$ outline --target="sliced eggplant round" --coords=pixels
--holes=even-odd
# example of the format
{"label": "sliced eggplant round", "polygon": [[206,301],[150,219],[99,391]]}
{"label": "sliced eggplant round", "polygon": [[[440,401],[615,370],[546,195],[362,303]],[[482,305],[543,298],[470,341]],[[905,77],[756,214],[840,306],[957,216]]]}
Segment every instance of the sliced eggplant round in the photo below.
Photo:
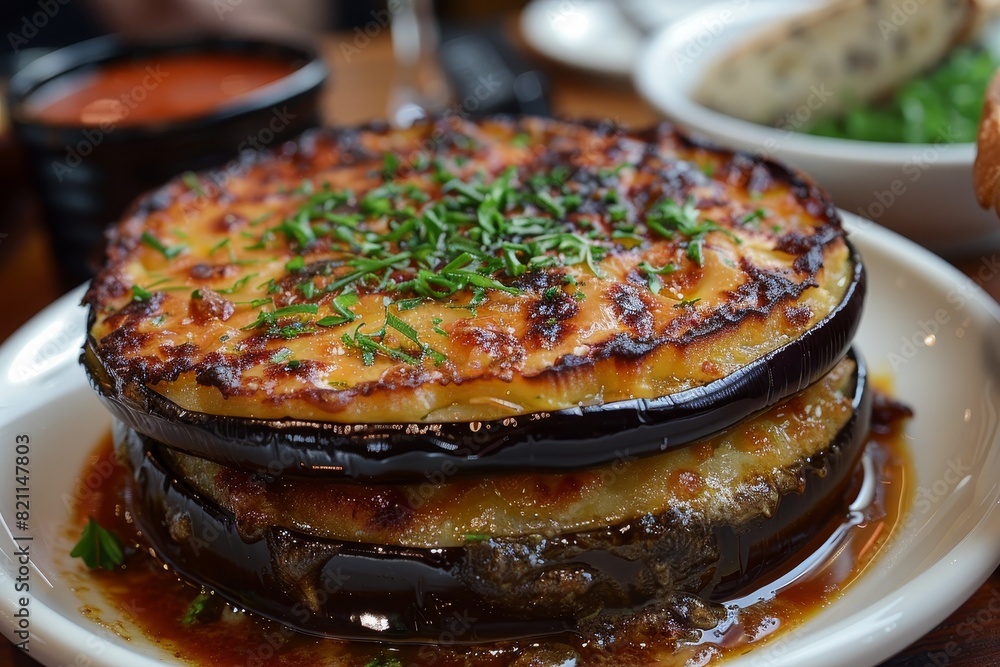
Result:
{"label": "sliced eggplant round", "polygon": [[146,386],[115,382],[98,359],[93,338],[86,343],[83,360],[94,388],[112,414],[133,429],[180,450],[227,464],[275,475],[315,475],[384,481],[422,480],[427,472],[453,466],[455,474],[512,471],[528,468],[543,470],[581,469],[609,463],[622,456],[646,456],[681,447],[719,432],[809,386],[832,369],[848,349],[859,322],[865,291],[865,273],[858,253],[852,248],[853,273],[842,301],[826,318],[797,338],[727,376],[700,387],[651,400],[637,399],[487,421],[427,424],[341,423],[287,419],[269,420],[214,415],[186,410]]}
{"label": "sliced eggplant round", "polygon": [[198,493],[171,467],[163,446],[119,423],[115,440],[126,450],[135,474],[130,479],[133,518],[145,539],[168,565],[190,580],[212,588],[232,603],[307,633],[344,638],[424,643],[433,642],[454,623],[455,614],[474,619],[462,643],[587,631],[588,625],[606,614],[620,617],[691,595],[720,602],[798,556],[803,543],[831,529],[842,518],[861,467],[856,465],[867,440],[872,403],[864,369],[859,361],[851,392],[852,416],[825,446],[789,464],[794,484],[768,491],[779,496],[776,508],[766,511],[733,497],[727,519],[672,508],[656,515],[641,515],[615,526],[550,536],[530,535],[471,537],[459,547],[427,548],[354,542],[319,537],[285,527],[269,526],[249,540],[232,514]]}
{"label": "sliced eggplant round", "polygon": [[531,118],[438,121],[401,131],[380,127],[318,130],[274,153],[262,153],[231,178],[179,178],[139,201],[110,234],[107,263],[84,299],[91,310],[84,361],[96,390],[119,419],[156,440],[199,456],[268,473],[388,481],[421,479],[427,472],[452,467],[456,474],[583,468],[676,448],[718,432],[808,386],[843,357],[858,322],[864,290],[864,270],[826,193],[804,176],[766,159],[699,143],[666,124],[639,133],[613,125]]}

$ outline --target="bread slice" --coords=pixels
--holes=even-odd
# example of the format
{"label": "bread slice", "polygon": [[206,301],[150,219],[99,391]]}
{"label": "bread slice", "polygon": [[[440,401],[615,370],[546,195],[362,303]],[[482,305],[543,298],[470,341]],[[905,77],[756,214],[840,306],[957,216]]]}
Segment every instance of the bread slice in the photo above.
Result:
{"label": "bread slice", "polygon": [[838,113],[854,105],[868,103],[885,96],[901,84],[937,63],[956,45],[973,37],[995,1],[987,0],[844,0],[779,24],[761,32],[711,65],[693,95],[698,103],[739,119],[792,129]]}
{"label": "bread slice", "polygon": [[993,208],[1000,216],[1000,74],[996,74],[987,90],[977,140],[977,155],[974,166],[974,185],[977,198],[981,206],[986,209]]}

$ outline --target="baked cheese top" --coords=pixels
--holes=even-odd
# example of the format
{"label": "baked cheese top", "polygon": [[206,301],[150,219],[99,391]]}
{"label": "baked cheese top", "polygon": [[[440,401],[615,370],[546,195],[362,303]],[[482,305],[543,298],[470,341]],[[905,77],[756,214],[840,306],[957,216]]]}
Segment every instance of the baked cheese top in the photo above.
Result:
{"label": "baked cheese top", "polygon": [[453,117],[403,131],[380,127],[318,130],[274,152],[249,157],[218,172],[184,175],[142,200],[113,231],[106,265],[87,294],[96,354],[116,382],[148,387],[188,410],[228,416],[310,419],[345,423],[475,421],[626,399],[665,396],[719,379],[806,332],[840,304],[854,271],[835,209],[812,182],[771,162],[698,144],[664,126],[634,133],[620,127],[529,118],[466,122]]}

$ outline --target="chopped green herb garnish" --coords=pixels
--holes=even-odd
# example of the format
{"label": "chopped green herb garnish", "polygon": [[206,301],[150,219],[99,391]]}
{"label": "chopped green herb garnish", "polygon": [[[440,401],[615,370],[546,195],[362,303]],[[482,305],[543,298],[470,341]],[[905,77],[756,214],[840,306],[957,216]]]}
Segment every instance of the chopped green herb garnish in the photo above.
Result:
{"label": "chopped green herb garnish", "polygon": [[212,247],[209,251],[209,257],[213,254],[218,250],[229,245],[231,239],[227,237],[223,239],[214,245]]}
{"label": "chopped green herb garnish", "polygon": [[248,224],[251,226],[256,226],[260,224],[270,218],[275,214],[273,211],[269,211],[262,214],[250,220]]}
{"label": "chopped green herb garnish", "polygon": [[189,626],[198,623],[212,620],[219,612],[221,604],[220,600],[214,596],[206,593],[201,593],[192,600],[181,620],[182,624]]}
{"label": "chopped green herb garnish", "polygon": [[306,300],[312,300],[317,293],[318,290],[315,284],[312,280],[308,280],[296,285],[296,289],[301,293]]}
{"label": "chopped green herb garnish", "polygon": [[463,535],[466,542],[482,542],[490,540],[491,536],[487,534],[481,533],[471,533]]}
{"label": "chopped green herb garnish", "polygon": [[702,299],[698,298],[694,298],[690,299],[683,300],[674,305],[674,308],[679,308],[679,309],[691,307]]}
{"label": "chopped green herb garnish", "polygon": [[445,337],[449,336],[448,332],[443,329],[439,326],[443,321],[443,318],[437,317],[432,318],[433,331],[438,334]]}
{"label": "chopped green herb garnish", "polygon": [[418,332],[410,325],[392,313],[387,308],[386,315],[385,326],[394,329],[420,348],[421,352],[431,357],[437,365],[446,361],[446,357],[421,341],[418,336]]}
{"label": "chopped green herb garnish", "polygon": [[144,231],[141,237],[141,241],[146,245],[158,251],[168,259],[172,259],[186,250],[188,246],[182,245],[167,246],[148,231]]}
{"label": "chopped green herb garnish", "polygon": [[111,532],[99,525],[93,517],[89,517],[79,540],[70,553],[71,557],[82,559],[88,568],[93,569],[99,567],[111,571],[124,562],[124,553],[120,542],[116,536]]}
{"label": "chopped green herb garnish", "polygon": [[269,335],[287,338],[293,338],[299,335],[311,333],[315,330],[308,327],[306,322],[300,320],[284,326],[279,327],[277,324],[280,319],[294,315],[303,314],[317,314],[319,305],[313,304],[295,304],[271,311],[260,310],[255,321],[241,328],[243,331],[266,327]]}
{"label": "chopped green herb garnish", "polygon": [[285,269],[291,272],[297,272],[303,270],[305,267],[305,260],[303,256],[298,255],[285,263]]}
{"label": "chopped green herb garnish", "polygon": [[758,208],[757,209],[741,217],[738,222],[739,224],[756,229],[759,227],[759,223],[767,217],[768,213],[764,208]]}
{"label": "chopped green herb garnish", "polygon": [[682,206],[671,199],[665,199],[653,207],[647,215],[646,224],[652,231],[671,240],[677,233],[688,240],[686,256],[701,267],[704,262],[703,249],[705,237],[711,232],[718,231],[725,233],[737,244],[741,243],[741,239],[711,220],[701,220],[694,200],[690,197]]}
{"label": "chopped green herb garnish", "polygon": [[358,302],[357,294],[353,292],[347,292],[337,296],[331,304],[338,315],[325,317],[317,321],[317,325],[325,327],[330,327],[339,326],[354,321],[357,316],[349,309]]}
{"label": "chopped green herb garnish", "polygon": [[662,267],[657,268],[644,261],[638,267],[647,277],[648,287],[654,294],[658,294],[662,287],[662,282],[658,277],[662,275],[669,275],[677,270],[676,266],[668,263]]}
{"label": "chopped green herb garnish", "polygon": [[388,181],[394,179],[398,173],[400,164],[398,157],[391,153],[386,153],[383,157],[383,165],[382,174],[384,179]]}
{"label": "chopped green herb garnish", "polygon": [[364,324],[360,324],[352,334],[344,333],[341,338],[346,346],[359,349],[361,351],[364,364],[368,366],[373,365],[377,354],[382,354],[390,358],[413,365],[417,365],[419,360],[401,350],[390,348],[374,339],[384,337],[384,330],[375,334],[365,334],[360,331]]}
{"label": "chopped green herb garnish", "polygon": [[282,348],[274,354],[270,359],[270,362],[274,364],[278,364],[282,363],[291,357],[292,353],[290,349],[286,348]]}
{"label": "chopped green herb garnish", "polygon": [[189,171],[183,173],[181,177],[184,184],[198,197],[205,197],[206,194],[201,185],[199,178],[194,172]]}
{"label": "chopped green herb garnish", "polygon": [[138,285],[133,285],[132,288],[133,301],[148,301],[152,296],[152,292],[145,289]]}
{"label": "chopped green herb garnish", "polygon": [[394,303],[399,311],[405,311],[413,309],[422,304],[426,299],[423,297],[415,297],[417,298],[399,300]]}
{"label": "chopped green herb garnish", "polygon": [[231,287],[225,288],[221,288],[217,291],[221,294],[232,294],[241,290],[246,284],[250,280],[259,274],[253,273],[238,279]]}
{"label": "chopped green herb garnish", "polygon": [[361,209],[364,213],[373,217],[379,217],[387,215],[392,211],[392,202],[388,197],[376,195],[371,192],[361,200]]}
{"label": "chopped green herb garnish", "polygon": [[398,659],[389,657],[375,657],[368,662],[364,667],[403,667]]}
{"label": "chopped green herb garnish", "polygon": [[418,337],[418,332],[410,325],[391,312],[387,310],[385,323],[387,327],[392,328],[420,347],[421,343]]}
{"label": "chopped green herb garnish", "polygon": [[285,234],[290,240],[294,240],[301,248],[305,248],[316,240],[316,236],[310,223],[308,212],[302,211],[297,215],[285,219],[277,229]]}
{"label": "chopped green herb garnish", "polygon": [[318,306],[314,304],[295,304],[276,309],[272,314],[276,317],[282,317],[295,314],[316,314],[318,311]]}

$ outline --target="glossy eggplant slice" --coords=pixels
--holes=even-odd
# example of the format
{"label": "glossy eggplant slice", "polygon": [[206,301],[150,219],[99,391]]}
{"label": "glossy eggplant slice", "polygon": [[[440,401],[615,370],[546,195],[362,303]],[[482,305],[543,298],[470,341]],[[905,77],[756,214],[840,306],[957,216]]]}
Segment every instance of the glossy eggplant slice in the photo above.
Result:
{"label": "glossy eggplant slice", "polygon": [[455,477],[448,468],[429,475],[422,483],[365,485],[319,478],[266,477],[168,449],[161,454],[168,465],[201,495],[232,513],[245,539],[257,539],[263,530],[274,525],[339,540],[426,548],[463,546],[471,534],[498,536],[540,535],[548,538],[567,533],[598,529],[674,509],[710,517],[710,521],[732,518],[731,495],[740,495],[745,506],[763,514],[772,510],[775,496],[753,492],[758,484],[783,491],[796,487],[794,474],[772,475],[766,471],[781,471],[822,449],[853,415],[849,392],[842,387],[850,381],[853,363],[846,359],[833,371],[792,400],[784,402],[722,434],[684,448],[645,458],[621,457],[610,465],[570,472],[523,470],[516,473]]}
{"label": "glossy eggplant slice", "polygon": [[[800,448],[794,437],[809,438],[797,419],[781,434],[759,426],[765,421],[751,420],[729,435],[689,447],[695,460],[724,462],[716,477],[705,477],[705,489],[684,488],[674,491],[689,498],[659,512],[634,514],[610,526],[551,534],[469,535],[462,546],[422,547],[332,539],[308,534],[301,529],[248,523],[194,489],[170,463],[177,455],[119,423],[116,442],[126,450],[135,472],[131,484],[132,511],[137,527],[163,560],[188,579],[210,587],[235,604],[309,633],[338,637],[433,643],[458,614],[475,620],[462,643],[588,631],[610,619],[627,626],[630,618],[653,609],[702,608],[697,619],[719,618],[720,609],[690,597],[719,600],[777,568],[845,511],[868,431],[871,403],[863,366],[846,360],[828,377],[775,410],[806,417],[824,404],[809,399],[834,387],[844,392],[849,414],[827,418],[835,427],[824,440]],[[661,455],[681,460],[672,479],[690,482],[695,475],[682,451]],[[245,482],[242,493],[262,494],[267,481],[259,478]],[[736,473],[728,492],[718,486],[726,468]],[[733,465],[742,452],[757,462]],[[761,455],[768,449],[784,451],[784,455]]]}
{"label": "glossy eggplant slice", "polygon": [[834,367],[855,333],[863,302],[864,274],[859,260],[844,303],[807,333],[732,374],[702,387],[651,400],[639,399],[481,422],[426,424],[342,424],[293,420],[260,420],[193,413],[152,392],[132,385],[116,395],[113,383],[102,370],[90,341],[83,356],[93,385],[112,414],[134,428],[180,450],[239,467],[275,475],[328,476],[384,481],[423,480],[428,472],[447,469],[452,474],[512,471],[528,468],[551,470],[588,468],[626,457],[646,456],[681,447],[714,434],[810,385]]}
{"label": "glossy eggplant slice", "polygon": [[759,158],[699,144],[665,126],[636,133],[618,127],[528,118],[434,123],[402,132],[378,127],[316,132],[277,153],[260,155],[235,176],[182,178],[144,199],[113,233],[107,266],[89,290],[90,334],[83,360],[95,387],[114,414],[140,432],[201,457],[276,474],[321,475],[369,480],[413,480],[447,464],[458,474],[590,467],[628,456],[651,455],[708,437],[802,389],[828,372],[843,355],[857,326],[864,291],[864,271],[824,193],[801,175]]}

